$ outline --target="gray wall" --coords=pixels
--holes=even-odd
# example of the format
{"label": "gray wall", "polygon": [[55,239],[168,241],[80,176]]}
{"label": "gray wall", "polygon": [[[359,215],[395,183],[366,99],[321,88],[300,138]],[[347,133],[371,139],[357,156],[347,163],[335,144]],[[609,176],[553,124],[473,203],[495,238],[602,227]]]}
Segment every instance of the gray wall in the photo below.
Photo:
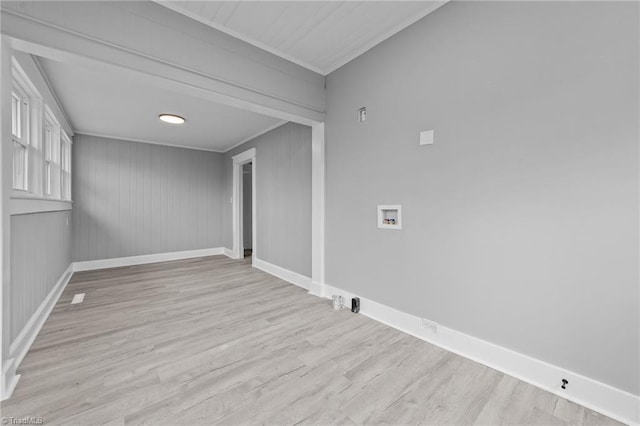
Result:
{"label": "gray wall", "polygon": [[73,235],[74,261],[80,261],[218,247],[222,246],[222,209],[221,205],[222,187],[222,155],[216,153],[80,135],[74,137],[73,154]]}
{"label": "gray wall", "polygon": [[251,148],[256,147],[256,189],[257,255],[260,259],[308,277],[311,277],[311,128],[300,124],[287,123],[232,150],[225,154],[225,172],[226,206],[224,214],[225,236],[225,247],[232,248],[232,206],[230,202],[232,194],[232,156]]}
{"label": "gray wall", "polygon": [[10,296],[11,300],[10,339],[12,343],[33,314],[69,266],[71,262],[71,211],[54,212],[18,215],[11,216],[11,265]]}
{"label": "gray wall", "polygon": [[243,167],[243,245],[246,250],[252,248],[252,166],[246,163]]}
{"label": "gray wall", "polygon": [[[575,2],[452,2],[328,76],[327,85],[326,279],[327,283],[576,372],[636,394],[640,393],[638,234],[639,199],[638,104],[638,4]],[[376,229],[376,204],[403,204],[403,230]],[[418,146],[420,130],[435,129],[434,146]],[[356,111],[366,105],[368,121],[358,124]]]}

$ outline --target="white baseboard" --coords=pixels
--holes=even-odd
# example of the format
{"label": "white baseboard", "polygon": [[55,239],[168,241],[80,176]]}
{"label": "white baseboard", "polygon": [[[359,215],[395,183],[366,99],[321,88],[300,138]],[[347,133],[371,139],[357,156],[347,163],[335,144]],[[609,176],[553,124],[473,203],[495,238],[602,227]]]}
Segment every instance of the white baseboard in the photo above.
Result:
{"label": "white baseboard", "polygon": [[[579,374],[511,350],[443,326],[432,323],[430,327],[424,327],[422,318],[406,313],[368,299],[360,297],[361,308],[360,313],[364,315],[401,331],[516,378],[622,422],[632,425],[640,424],[640,397]],[[356,295],[332,286],[314,283],[309,293],[330,299],[331,295],[342,295],[350,307],[350,299]],[[569,382],[567,390],[560,388],[562,378],[566,378]]]}
{"label": "white baseboard", "polygon": [[323,294],[323,290],[325,286],[323,284],[313,281],[311,281],[309,289],[309,294],[320,297],[326,297],[330,298],[329,294],[328,296]]}
{"label": "white baseboard", "polygon": [[234,258],[233,255],[233,250],[229,249],[225,247],[223,249],[223,254],[228,257],[232,259]]}
{"label": "white baseboard", "polygon": [[4,400],[10,397],[20,377],[16,372],[18,367],[30,348],[42,327],[65,288],[74,272],[118,267],[192,258],[207,256],[227,254],[228,249],[220,247],[215,248],[183,251],[126,257],[110,259],[104,259],[71,263],[42,303],[31,317],[23,329],[10,346],[9,357],[3,364],[0,379],[0,400]]}
{"label": "white baseboard", "polygon": [[0,400],[6,399],[10,397],[17,383],[20,376],[16,374],[17,369],[33,343],[67,285],[73,273],[73,264],[70,264],[58,281],[27,322],[22,330],[11,344],[9,350],[9,358],[3,367],[2,372],[3,379],[2,394]]}
{"label": "white baseboard", "polygon": [[275,265],[260,259],[254,257],[252,265],[254,267],[300,287],[309,291],[311,284],[311,280],[310,278],[297,273]]}
{"label": "white baseboard", "polygon": [[21,376],[16,374],[17,366],[15,363],[15,359],[12,358],[5,361],[0,372],[0,402],[10,398]]}
{"label": "white baseboard", "polygon": [[221,247],[214,248],[193,250],[174,252],[163,253],[106,259],[94,260],[88,261],[74,262],[74,272],[82,271],[111,268],[152,263],[186,259],[207,256],[226,254],[225,249]]}

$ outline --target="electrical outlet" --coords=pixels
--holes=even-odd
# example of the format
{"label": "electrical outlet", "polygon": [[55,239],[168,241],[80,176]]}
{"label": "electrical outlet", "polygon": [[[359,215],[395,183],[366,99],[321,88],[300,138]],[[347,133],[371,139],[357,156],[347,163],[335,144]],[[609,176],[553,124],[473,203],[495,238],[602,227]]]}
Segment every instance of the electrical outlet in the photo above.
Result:
{"label": "electrical outlet", "polygon": [[438,330],[438,325],[437,323],[424,318],[422,318],[422,328],[427,330],[435,334]]}

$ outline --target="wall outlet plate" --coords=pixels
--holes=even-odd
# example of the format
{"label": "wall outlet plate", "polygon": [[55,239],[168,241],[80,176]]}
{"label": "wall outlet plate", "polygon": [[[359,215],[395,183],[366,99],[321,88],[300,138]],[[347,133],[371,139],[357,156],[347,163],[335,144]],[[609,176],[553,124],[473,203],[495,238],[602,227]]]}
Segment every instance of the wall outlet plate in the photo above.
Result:
{"label": "wall outlet plate", "polygon": [[433,145],[434,143],[434,131],[432,130],[427,130],[429,131],[424,131],[420,132],[420,141],[419,145]]}

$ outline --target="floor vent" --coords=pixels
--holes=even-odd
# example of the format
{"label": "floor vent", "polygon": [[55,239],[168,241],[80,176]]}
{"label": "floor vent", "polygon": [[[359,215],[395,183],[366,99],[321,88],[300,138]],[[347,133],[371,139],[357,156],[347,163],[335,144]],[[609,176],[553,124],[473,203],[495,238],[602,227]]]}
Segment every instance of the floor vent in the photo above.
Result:
{"label": "floor vent", "polygon": [[71,304],[77,304],[82,303],[84,299],[85,293],[78,293],[80,294],[75,294],[72,299]]}

